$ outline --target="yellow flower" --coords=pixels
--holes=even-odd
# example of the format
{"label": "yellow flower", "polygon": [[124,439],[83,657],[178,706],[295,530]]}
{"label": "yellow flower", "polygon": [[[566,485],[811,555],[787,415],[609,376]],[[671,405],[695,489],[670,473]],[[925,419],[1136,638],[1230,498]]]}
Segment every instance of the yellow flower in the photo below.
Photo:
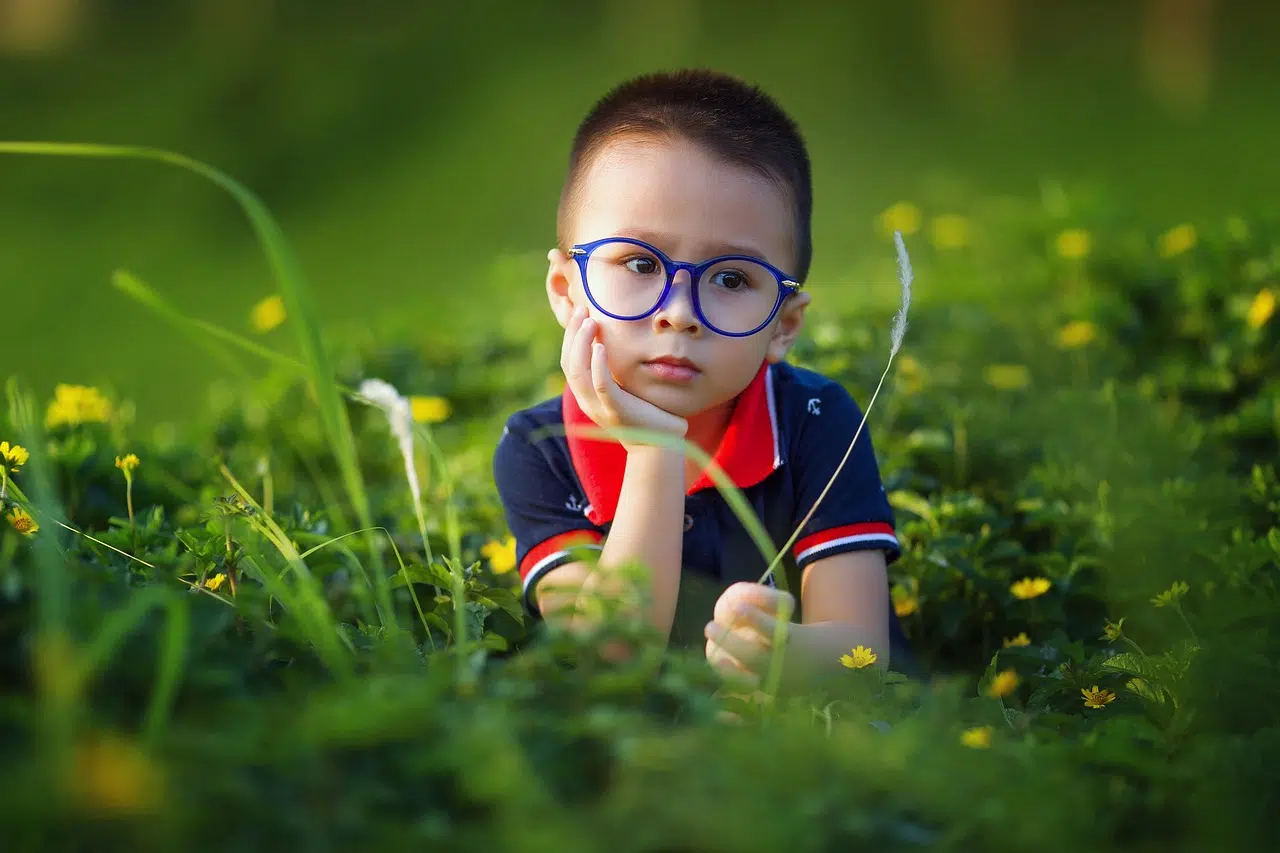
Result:
{"label": "yellow flower", "polygon": [[210,591],[217,591],[227,579],[226,573],[219,572],[212,577],[206,580],[205,587]]}
{"label": "yellow flower", "polygon": [[1031,641],[1025,632],[1021,632],[1012,638],[1005,638],[1002,642],[1003,648],[1022,647],[1029,646]]}
{"label": "yellow flower", "polygon": [[988,695],[994,698],[1000,698],[1008,695],[1016,689],[1019,683],[1018,677],[1016,673],[1012,668],[1001,672],[992,679],[987,691]]}
{"label": "yellow flower", "polygon": [[1116,698],[1116,694],[1112,690],[1100,689],[1096,684],[1090,688],[1081,690],[1085,706],[1092,709],[1102,709]]}
{"label": "yellow flower", "polygon": [[1267,288],[1260,290],[1253,300],[1248,310],[1246,320],[1248,327],[1258,329],[1264,326],[1272,317],[1277,307],[1277,299],[1275,293]]}
{"label": "yellow flower", "polygon": [[84,423],[106,423],[111,417],[111,404],[97,388],[77,385],[58,384],[55,389],[55,395],[46,412],[46,427],[50,429],[61,426],[74,426]]}
{"label": "yellow flower", "polygon": [[285,322],[287,315],[282,297],[278,295],[273,295],[262,300],[253,307],[251,313],[251,323],[256,332],[263,333],[270,332]]}
{"label": "yellow flower", "polygon": [[1104,639],[1110,642],[1115,642],[1119,640],[1123,637],[1123,623],[1126,619],[1122,618],[1118,622],[1112,623],[1109,619],[1104,626],[1104,632],[1100,639]]}
{"label": "yellow flower", "polygon": [[430,396],[412,396],[410,400],[413,418],[416,422],[434,424],[447,420],[451,412],[451,405],[445,398]]}
{"label": "yellow flower", "polygon": [[891,588],[891,595],[896,616],[905,617],[917,612],[919,605],[918,598],[903,586],[896,584]]}
{"label": "yellow flower", "polygon": [[1082,260],[1090,254],[1092,246],[1091,235],[1087,231],[1077,228],[1063,230],[1055,239],[1055,250],[1061,258],[1069,260]]}
{"label": "yellow flower", "polygon": [[1051,588],[1051,582],[1048,578],[1042,577],[1031,578],[1027,577],[1019,580],[1010,586],[1010,591],[1014,597],[1024,600],[1032,599],[1041,596]]}
{"label": "yellow flower", "polygon": [[991,744],[992,730],[991,726],[983,726],[966,729],[961,735],[960,739],[962,744],[967,747],[979,749],[989,748]]}
{"label": "yellow flower", "polygon": [[69,790],[86,810],[102,813],[137,813],[154,811],[159,805],[163,791],[162,775],[159,767],[135,744],[116,736],[103,736],[77,745],[74,755],[74,763],[66,780]]}
{"label": "yellow flower", "polygon": [[1096,339],[1098,330],[1093,323],[1086,321],[1073,321],[1068,323],[1059,330],[1057,341],[1059,348],[1066,349],[1074,349],[1086,346]]}
{"label": "yellow flower", "polygon": [[999,390],[1021,390],[1029,386],[1031,379],[1030,372],[1026,366],[1018,364],[993,364],[987,366],[983,371],[984,380],[993,387]]}
{"label": "yellow flower", "polygon": [[1161,608],[1175,604],[1179,600],[1189,592],[1189,585],[1181,581],[1177,581],[1172,584],[1170,588],[1151,599],[1151,603],[1157,608]]}
{"label": "yellow flower", "polygon": [[867,647],[860,645],[851,650],[851,654],[846,654],[841,656],[840,661],[845,668],[856,669],[862,669],[870,666],[878,660],[876,653]]}
{"label": "yellow flower", "polygon": [[1190,224],[1180,224],[1167,231],[1159,238],[1158,245],[1159,254],[1163,257],[1170,258],[1184,253],[1194,248],[1197,242],[1197,233],[1195,227]]}
{"label": "yellow flower", "polygon": [[516,545],[514,537],[509,536],[502,542],[492,540],[481,547],[481,554],[489,562],[491,570],[497,574],[505,574],[516,567]]}
{"label": "yellow flower", "polygon": [[19,533],[25,536],[33,536],[39,529],[39,525],[35,520],[27,511],[20,507],[13,507],[6,517],[12,527]]}
{"label": "yellow flower", "polygon": [[12,445],[7,441],[0,441],[0,468],[9,467],[12,472],[16,473],[29,459],[29,454],[26,449],[16,444]]}
{"label": "yellow flower", "polygon": [[913,204],[903,201],[895,204],[880,214],[880,225],[883,232],[887,235],[891,235],[895,231],[900,231],[905,237],[915,234],[919,229],[921,217],[920,210]]}
{"label": "yellow flower", "polygon": [[968,220],[962,216],[949,214],[936,217],[932,223],[931,241],[936,248],[942,250],[953,250],[963,248],[969,244],[971,228]]}
{"label": "yellow flower", "polygon": [[122,458],[117,456],[115,459],[115,466],[123,471],[127,478],[140,466],[140,461],[137,455],[131,453]]}

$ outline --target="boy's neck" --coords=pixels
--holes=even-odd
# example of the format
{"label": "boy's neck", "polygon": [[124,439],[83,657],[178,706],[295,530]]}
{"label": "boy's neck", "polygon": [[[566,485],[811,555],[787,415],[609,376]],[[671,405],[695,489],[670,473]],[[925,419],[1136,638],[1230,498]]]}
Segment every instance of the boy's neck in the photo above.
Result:
{"label": "boy's neck", "polygon": [[[737,402],[737,397],[725,403],[689,417],[686,439],[700,448],[709,456],[714,457],[728,426]],[[695,459],[687,458],[685,468],[685,483],[686,491],[699,479],[703,471],[702,465]]]}

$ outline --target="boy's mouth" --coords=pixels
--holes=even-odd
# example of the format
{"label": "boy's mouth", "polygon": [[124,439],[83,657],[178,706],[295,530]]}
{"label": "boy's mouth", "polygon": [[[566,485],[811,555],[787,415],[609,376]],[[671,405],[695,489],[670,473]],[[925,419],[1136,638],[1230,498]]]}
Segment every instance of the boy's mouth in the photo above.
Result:
{"label": "boy's mouth", "polygon": [[643,362],[644,366],[660,379],[679,382],[687,382],[697,377],[701,372],[697,365],[689,359],[681,357],[665,356]]}

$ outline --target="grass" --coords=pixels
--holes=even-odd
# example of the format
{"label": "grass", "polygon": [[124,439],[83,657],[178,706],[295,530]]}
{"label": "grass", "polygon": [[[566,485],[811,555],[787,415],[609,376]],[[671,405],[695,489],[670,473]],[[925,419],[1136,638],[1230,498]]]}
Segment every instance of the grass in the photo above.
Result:
{"label": "grass", "polygon": [[[221,176],[260,228],[303,356],[297,359],[182,312],[134,275],[118,273],[116,285],[215,359],[255,356],[267,375],[239,382],[226,404],[165,442],[133,433],[120,404],[82,423],[40,422],[40,401],[11,380],[6,429],[32,452],[12,479],[10,499],[41,522],[35,536],[0,530],[0,664],[14,677],[0,710],[26,738],[2,742],[10,772],[0,807],[19,849],[61,848],[93,837],[99,846],[256,849],[277,839],[349,849],[434,843],[457,849],[598,849],[596,838],[621,839],[629,849],[768,850],[871,846],[890,849],[1200,849],[1250,850],[1277,795],[1266,769],[1280,747],[1266,709],[1280,699],[1276,668],[1278,451],[1275,322],[1256,306],[1274,282],[1275,231],[1258,219],[1245,237],[1204,230],[1193,248],[1162,258],[1151,230],[1093,231],[1097,246],[1086,260],[1046,252],[1064,222],[1032,200],[1013,218],[974,221],[991,239],[945,251],[924,245],[916,270],[921,282],[1001,270],[1057,297],[1002,313],[939,301],[914,310],[912,335],[889,371],[883,354],[898,347],[887,310],[815,319],[793,359],[837,378],[861,401],[888,392],[869,417],[905,550],[892,572],[895,605],[932,678],[915,682],[868,668],[760,706],[727,694],[697,654],[655,648],[623,665],[599,657],[609,639],[643,640],[644,626],[611,620],[586,639],[538,629],[522,620],[512,568],[481,549],[506,537],[487,468],[487,442],[510,410],[548,395],[538,341],[493,334],[423,352],[388,344],[328,349],[281,234],[249,193]],[[439,425],[416,424],[408,468],[421,483],[422,501],[406,500],[406,462],[381,413],[352,392],[367,377],[448,396],[455,415]],[[128,485],[112,460],[128,451],[142,460]],[[1057,333],[1072,322],[1090,329],[1064,344]],[[768,561],[779,553],[765,534],[758,543]],[[741,495],[716,482],[738,511]]]}

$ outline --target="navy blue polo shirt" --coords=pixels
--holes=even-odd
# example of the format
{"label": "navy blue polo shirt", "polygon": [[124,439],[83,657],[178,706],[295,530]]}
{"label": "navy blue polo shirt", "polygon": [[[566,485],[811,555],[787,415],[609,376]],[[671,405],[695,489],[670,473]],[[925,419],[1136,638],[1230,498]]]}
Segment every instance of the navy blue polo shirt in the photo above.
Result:
{"label": "navy blue polo shirt", "polygon": [[[616,511],[627,455],[619,443],[571,433],[573,425],[594,426],[567,388],[562,395],[510,415],[494,455],[492,470],[516,551],[526,610],[538,619],[534,586],[553,568],[581,557],[578,548],[601,549]],[[861,420],[861,411],[844,387],[816,372],[784,363],[764,364],[739,397],[724,436],[713,458],[742,491],[777,547],[785,543],[812,506],[844,456]],[[685,501],[682,575],[672,642],[676,646],[700,646],[716,600],[727,587],[738,581],[758,582],[768,564],[705,472],[688,490]],[[803,568],[824,557],[859,549],[881,549],[890,563],[900,555],[893,514],[883,487],[868,428],[864,427],[840,474],[782,563],[800,609],[799,582]],[[890,604],[891,668],[904,672],[911,657],[899,620]]]}

